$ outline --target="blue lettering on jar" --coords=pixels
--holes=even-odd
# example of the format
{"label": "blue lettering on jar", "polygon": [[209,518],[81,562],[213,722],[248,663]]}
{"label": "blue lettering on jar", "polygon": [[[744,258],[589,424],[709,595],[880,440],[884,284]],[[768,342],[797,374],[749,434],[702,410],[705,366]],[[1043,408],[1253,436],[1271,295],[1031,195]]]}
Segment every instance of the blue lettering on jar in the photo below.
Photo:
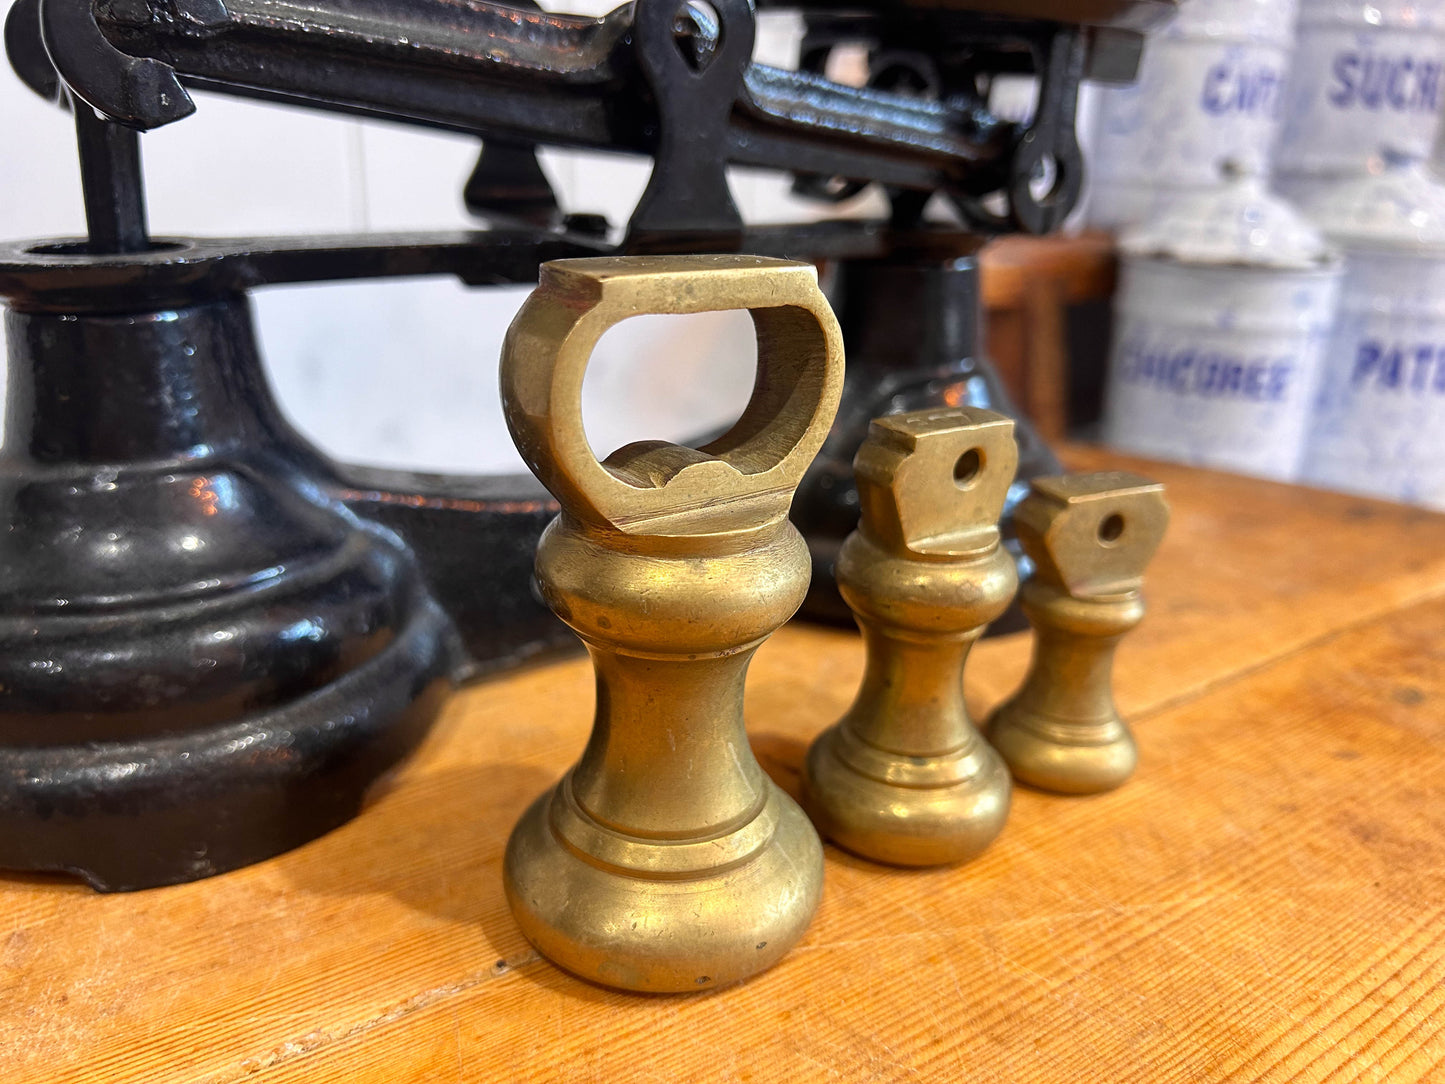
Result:
{"label": "blue lettering on jar", "polygon": [[1121,347],[1118,360],[1118,377],[1125,383],[1144,385],[1177,395],[1216,399],[1231,399],[1258,402],[1282,402],[1288,395],[1296,361],[1291,357],[1247,357],[1223,352],[1127,340]]}
{"label": "blue lettering on jar", "polygon": [[1349,385],[1357,390],[1367,387],[1387,391],[1398,391],[1416,395],[1429,393],[1445,394],[1445,344],[1385,342],[1366,339],[1357,344]]}
{"label": "blue lettering on jar", "polygon": [[1201,106],[1206,113],[1217,116],[1234,114],[1246,116],[1272,117],[1277,115],[1281,97],[1282,74],[1278,69],[1266,66],[1250,66],[1224,61],[1210,67],[1206,72],[1201,98]]}
{"label": "blue lettering on jar", "polygon": [[1442,62],[1437,59],[1426,59],[1404,55],[1394,56],[1346,51],[1336,55],[1331,63],[1332,84],[1325,95],[1332,106],[1341,110],[1357,108],[1375,112],[1387,110],[1402,113],[1434,113],[1439,110],[1442,78]]}

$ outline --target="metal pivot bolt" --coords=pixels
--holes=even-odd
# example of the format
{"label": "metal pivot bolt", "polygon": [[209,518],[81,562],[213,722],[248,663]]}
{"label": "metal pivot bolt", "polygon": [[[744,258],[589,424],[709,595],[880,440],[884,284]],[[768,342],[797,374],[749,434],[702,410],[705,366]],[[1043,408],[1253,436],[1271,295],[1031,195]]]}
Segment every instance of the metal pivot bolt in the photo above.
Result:
{"label": "metal pivot bolt", "polygon": [[845,717],[813,742],[804,769],[805,804],[824,835],[864,857],[900,865],[930,865],[967,860],[979,854],[1000,833],[1008,813],[1011,785],[1006,767],[975,729],[964,702],[962,679],[967,655],[987,624],[1007,608],[1019,583],[1013,558],[1001,546],[997,523],[1019,459],[1011,420],[987,409],[963,408],[898,414],[873,421],[854,463],[862,511],[860,527],[845,540],[837,565],[837,582],[863,633],[868,663],[857,698]]}
{"label": "metal pivot bolt", "polygon": [[[526,811],[509,840],[504,867],[505,891],[521,929],[542,954],[583,978],[631,991],[693,991],[739,980],[773,965],[804,932],[820,900],[823,869],[819,837],[800,809],[767,778],[750,751],[743,720],[743,682],[752,653],[800,605],[809,582],[809,551],[787,517],[794,490],[830,428],[842,385],[842,337],[810,265],[745,255],[564,260],[543,265],[540,285],[518,314],[504,344],[501,377],[506,420],[523,457],[563,507],[540,541],[535,569],[544,599],[585,641],[596,671],[597,705],[592,735],[578,764]],[[584,368],[600,335],[623,318],[646,313],[692,313],[749,309],[758,339],[758,371],[751,400],[732,430],[700,450],[651,441],[627,445],[598,463],[584,436],[580,407]]]}
{"label": "metal pivot bolt", "polygon": [[1169,516],[1162,485],[1126,472],[1101,473],[1034,479],[1031,492],[1015,513],[1019,540],[1037,568],[1020,593],[1022,607],[1035,631],[1034,653],[1024,685],[989,718],[989,737],[1019,781],[1051,791],[1082,794],[1110,790],[1127,780],[1137,764],[1136,742],[1115,707],[1112,689],[1113,659],[1118,642],[1143,619],[1142,573],[1163,539]]}

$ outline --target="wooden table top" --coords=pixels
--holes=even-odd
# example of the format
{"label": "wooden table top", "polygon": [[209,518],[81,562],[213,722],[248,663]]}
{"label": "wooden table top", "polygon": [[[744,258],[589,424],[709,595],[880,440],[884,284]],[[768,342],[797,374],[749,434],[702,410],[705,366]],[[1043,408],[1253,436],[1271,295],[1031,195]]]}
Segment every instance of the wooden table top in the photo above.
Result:
{"label": "wooden table top", "polygon": [[[7,1081],[596,1081],[1306,1081],[1445,1080],[1445,515],[1151,463],[1141,469],[1168,483],[1175,521],[1148,579],[1150,614],[1120,649],[1116,692],[1141,746],[1137,777],[1114,794],[1074,799],[1019,790],[1003,837],[979,860],[962,868],[904,873],[827,850],[825,900],[805,940],[774,970],[740,986],[688,997],[635,997],[585,985],[535,955],[512,923],[499,884],[502,849],[516,817],[581,751],[593,696],[588,662],[573,658],[472,687],[453,698],[424,747],[349,826],[270,862],[191,885],[109,897],[48,877],[0,879],[0,1080]],[[855,635],[794,624],[759,651],[747,689],[750,727],[760,759],[790,789],[807,741],[845,709],[862,670]],[[968,695],[979,713],[1013,688],[1027,662],[1026,634],[984,642],[969,663]]]}

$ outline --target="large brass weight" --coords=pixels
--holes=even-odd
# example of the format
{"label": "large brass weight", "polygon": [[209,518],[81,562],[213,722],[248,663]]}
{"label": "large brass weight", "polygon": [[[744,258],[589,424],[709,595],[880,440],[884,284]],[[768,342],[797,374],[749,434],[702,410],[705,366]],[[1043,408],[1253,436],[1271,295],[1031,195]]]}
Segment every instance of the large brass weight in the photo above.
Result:
{"label": "large brass weight", "polygon": [[[842,387],[841,333],[809,265],[740,255],[559,261],[543,266],[541,283],[510,326],[500,376],[507,422],[522,456],[563,507],[540,541],[535,570],[546,603],[585,641],[596,671],[597,704],[592,734],[578,764],[524,813],[509,842],[503,871],[509,903],[525,935],[548,958],[588,980],[635,991],[690,991],[736,981],[772,965],[802,935],[820,899],[823,870],[819,837],[800,809],[765,776],[750,750],[743,722],[743,682],[752,653],[801,604],[811,571],[807,546],[787,517],[794,491],[829,430]],[[581,388],[589,356],[603,331],[627,317],[647,313],[693,313],[748,309],[758,340],[758,372],[751,401],[731,431],[697,451],[656,441],[627,445],[598,462],[582,431]]]}

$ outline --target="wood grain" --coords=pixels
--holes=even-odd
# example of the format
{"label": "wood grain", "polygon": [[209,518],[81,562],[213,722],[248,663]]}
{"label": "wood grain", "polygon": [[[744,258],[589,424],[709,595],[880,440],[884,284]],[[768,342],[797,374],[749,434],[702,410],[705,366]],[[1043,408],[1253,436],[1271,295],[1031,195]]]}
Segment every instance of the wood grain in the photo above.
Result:
{"label": "wood grain", "polygon": [[[109,898],[55,879],[0,880],[0,1081],[570,1081],[977,1080],[981,1081],[1440,1080],[1445,1071],[1445,516],[1153,464],[1141,468],[1168,482],[1176,520],[1149,582],[1151,614],[1120,654],[1119,699],[1134,720],[1143,758],[1137,778],[1116,793],[1080,800],[1019,791],[1006,833],[981,860],[960,869],[901,873],[828,851],[826,900],[804,942],[775,970],[743,986],[687,998],[615,995],[572,979],[537,957],[515,930],[500,893],[500,851],[520,810],[576,756],[586,732],[593,688],[585,660],[571,659],[471,688],[454,698],[427,743],[356,821],[309,845],[258,866],[197,884]],[[855,636],[793,625],[759,651],[748,690],[750,726],[759,756],[785,787],[792,786],[805,743],[847,705],[862,665]],[[1026,635],[983,643],[970,665],[970,696],[980,711],[1011,688],[1027,659]]]}

